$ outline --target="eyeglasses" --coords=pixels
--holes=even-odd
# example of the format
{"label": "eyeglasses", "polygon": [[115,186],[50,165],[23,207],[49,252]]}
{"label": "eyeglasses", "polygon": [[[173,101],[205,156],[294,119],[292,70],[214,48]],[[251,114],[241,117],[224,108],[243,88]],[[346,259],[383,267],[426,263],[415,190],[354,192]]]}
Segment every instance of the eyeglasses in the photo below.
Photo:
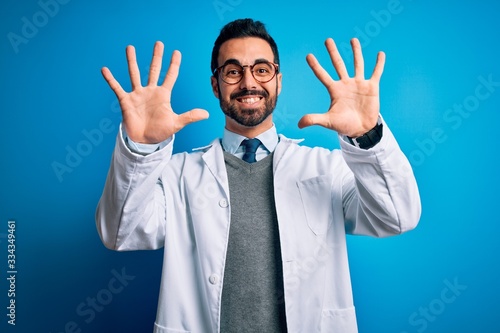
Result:
{"label": "eyeglasses", "polygon": [[244,68],[247,67],[249,68],[252,75],[257,82],[262,83],[266,83],[272,80],[279,71],[279,65],[269,62],[260,62],[253,65],[248,65],[242,66],[238,64],[232,63],[226,64],[219,67],[214,70],[214,75],[218,72],[221,78],[225,83],[230,84],[237,84],[242,80],[244,72]]}

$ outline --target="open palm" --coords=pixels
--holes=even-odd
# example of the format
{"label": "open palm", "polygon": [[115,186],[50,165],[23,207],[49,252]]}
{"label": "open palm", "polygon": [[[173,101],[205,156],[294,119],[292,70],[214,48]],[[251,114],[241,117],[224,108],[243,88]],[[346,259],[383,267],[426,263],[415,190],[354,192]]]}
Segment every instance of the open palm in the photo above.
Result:
{"label": "open palm", "polygon": [[316,76],[326,87],[330,95],[331,103],[327,112],[323,114],[308,114],[302,117],[298,125],[302,128],[313,125],[319,125],[336,131],[340,134],[355,137],[361,136],[373,128],[376,124],[380,110],[379,93],[379,82],[382,74],[386,56],[383,52],[379,52],[374,70],[370,79],[366,80],[364,76],[364,63],[359,40],[355,38],[351,40],[354,56],[355,76],[350,77],[334,41],[330,37],[325,43],[334,67],[340,80],[333,80],[326,70],[321,66],[312,53],[307,56],[307,61]]}
{"label": "open palm", "polygon": [[127,46],[126,53],[132,89],[130,93],[126,93],[107,67],[103,67],[102,72],[105,79],[118,98],[122,112],[123,124],[128,136],[134,141],[140,143],[158,143],[167,139],[190,123],[208,118],[208,111],[201,109],[196,109],[180,114],[176,114],[171,107],[171,97],[173,87],[178,76],[182,56],[178,50],[173,52],[169,68],[162,84],[158,85],[164,49],[163,43],[157,42],[154,48],[149,74],[148,84],[144,88],[141,84],[140,75],[136,58],[135,47]]}

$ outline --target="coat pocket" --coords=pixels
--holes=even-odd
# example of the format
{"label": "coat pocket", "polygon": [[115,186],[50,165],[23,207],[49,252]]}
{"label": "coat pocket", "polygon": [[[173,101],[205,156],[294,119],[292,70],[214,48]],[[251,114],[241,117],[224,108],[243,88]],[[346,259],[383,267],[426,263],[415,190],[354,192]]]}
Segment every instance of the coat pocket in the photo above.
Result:
{"label": "coat pocket", "polygon": [[155,323],[154,326],[154,333],[190,333],[190,331],[180,330],[167,328],[159,325]]}
{"label": "coat pocket", "polygon": [[331,196],[331,180],[329,176],[325,175],[315,177],[300,181],[297,182],[302,203],[308,225],[314,234],[319,235],[325,234],[331,222],[332,218],[331,209],[332,209]]}
{"label": "coat pocket", "polygon": [[355,310],[354,306],[349,308],[335,309],[324,309],[322,313],[321,332],[338,333],[358,333]]}

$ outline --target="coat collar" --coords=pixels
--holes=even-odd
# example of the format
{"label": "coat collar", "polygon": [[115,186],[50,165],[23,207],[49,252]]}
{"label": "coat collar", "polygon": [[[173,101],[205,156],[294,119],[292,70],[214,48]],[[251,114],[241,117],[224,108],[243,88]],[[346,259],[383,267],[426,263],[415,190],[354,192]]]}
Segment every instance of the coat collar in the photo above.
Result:
{"label": "coat collar", "polygon": [[[222,146],[221,139],[217,138],[208,145],[193,149],[194,152],[201,152],[203,161],[212,174],[223,187],[228,195],[229,192],[227,174],[224,161],[224,151]],[[274,152],[273,163],[273,171],[275,171],[283,157],[288,150],[304,140],[305,139],[290,139],[279,133],[279,141]]]}
{"label": "coat collar", "polygon": [[[223,149],[222,148],[221,140],[222,139],[218,138],[213,140],[210,144],[192,149],[193,152],[201,151],[207,153],[205,152],[209,151],[211,147]],[[278,134],[279,139],[279,143],[298,144],[305,140],[303,139],[294,139],[288,138],[282,134]]]}

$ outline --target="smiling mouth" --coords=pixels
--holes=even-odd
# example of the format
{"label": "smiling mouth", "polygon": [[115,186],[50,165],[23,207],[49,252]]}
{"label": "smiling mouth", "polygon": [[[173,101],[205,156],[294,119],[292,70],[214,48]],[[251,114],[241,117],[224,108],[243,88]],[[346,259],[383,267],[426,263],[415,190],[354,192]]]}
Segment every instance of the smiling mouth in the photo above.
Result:
{"label": "smiling mouth", "polygon": [[244,104],[254,104],[260,101],[264,97],[260,97],[258,96],[256,97],[245,97],[237,98],[237,101]]}

